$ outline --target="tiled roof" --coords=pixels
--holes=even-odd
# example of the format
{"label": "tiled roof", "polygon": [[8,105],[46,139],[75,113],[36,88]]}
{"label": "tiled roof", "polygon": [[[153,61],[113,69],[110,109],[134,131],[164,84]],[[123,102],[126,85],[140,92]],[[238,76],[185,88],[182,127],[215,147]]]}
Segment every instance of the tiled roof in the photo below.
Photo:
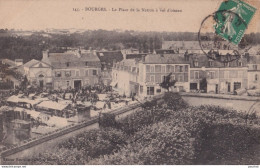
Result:
{"label": "tiled roof", "polygon": [[22,66],[26,67],[30,67],[34,65],[39,62],[40,62],[40,61],[33,59],[29,61]]}
{"label": "tiled roof", "polygon": [[145,57],[144,65],[145,64],[188,64],[189,62],[190,61],[185,61],[184,56],[183,54],[150,54]]}
{"label": "tiled roof", "polygon": [[96,51],[98,58],[99,58],[101,62],[109,63],[113,63],[114,59],[117,63],[118,62],[123,60],[123,55],[121,51],[98,51],[97,53]]}
{"label": "tiled roof", "polygon": [[156,54],[174,54],[175,53],[174,50],[170,49],[156,49],[155,52],[156,50]]}
{"label": "tiled roof", "polygon": [[126,59],[137,59],[135,58],[140,59],[143,57],[141,56],[145,56],[148,54],[146,53],[141,53],[137,54],[126,54]]}
{"label": "tiled roof", "polygon": [[[202,67],[211,68],[216,68],[225,67],[224,63],[223,62],[215,61],[210,59],[206,56],[203,54],[196,54],[192,56],[191,55],[189,59],[190,63],[190,67],[193,68],[198,68]],[[243,67],[247,66],[247,62],[246,58],[240,58],[242,59],[235,60],[231,62],[229,62],[229,66],[227,67],[238,67],[238,62],[240,61],[242,63],[242,67]],[[198,66],[195,66],[195,62],[197,61],[198,62]],[[213,61],[211,62],[212,64],[210,65],[209,61]]]}
{"label": "tiled roof", "polygon": [[80,54],[80,55],[75,52],[68,52],[66,53],[49,53],[49,58],[50,62],[62,62],[64,63],[69,62],[82,61],[86,61],[93,62],[98,61],[96,62],[100,61],[98,57],[92,53],[84,53]]}
{"label": "tiled roof", "polygon": [[248,63],[251,64],[260,64],[260,55],[255,55],[257,56],[250,56],[249,61]]}
{"label": "tiled roof", "polygon": [[67,63],[69,63],[69,67],[80,67],[84,66],[85,68],[86,64],[89,66],[101,67],[100,66],[100,61],[98,57],[98,56],[93,53],[81,53],[81,54],[74,52],[66,52],[64,53],[49,53],[48,58],[45,58],[43,57],[42,61],[50,64],[55,68],[68,68]]}
{"label": "tiled roof", "polygon": [[15,62],[13,60],[7,59],[2,59],[2,63],[5,64],[7,64],[11,66],[15,66]]}

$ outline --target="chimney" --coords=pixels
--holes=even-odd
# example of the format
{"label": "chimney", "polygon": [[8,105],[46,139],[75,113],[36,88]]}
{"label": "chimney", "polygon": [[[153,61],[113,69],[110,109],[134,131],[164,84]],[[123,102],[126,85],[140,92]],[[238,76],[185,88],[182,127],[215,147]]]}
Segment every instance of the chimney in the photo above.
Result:
{"label": "chimney", "polygon": [[47,50],[43,51],[42,52],[42,56],[43,54],[42,60],[45,60],[49,58],[49,51]]}
{"label": "chimney", "polygon": [[121,52],[123,56],[123,60],[126,60],[126,55],[127,51],[126,50],[122,50]]}
{"label": "chimney", "polygon": [[250,56],[248,52],[245,53],[245,57],[247,60],[247,62],[250,62]]}

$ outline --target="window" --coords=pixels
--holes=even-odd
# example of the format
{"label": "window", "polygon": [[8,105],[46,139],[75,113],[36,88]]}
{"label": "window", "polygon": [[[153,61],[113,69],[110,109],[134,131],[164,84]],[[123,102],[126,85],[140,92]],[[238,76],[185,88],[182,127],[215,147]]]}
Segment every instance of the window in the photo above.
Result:
{"label": "window", "polygon": [[165,72],[166,67],[164,66],[160,67],[162,68],[162,73],[166,73]]}
{"label": "window", "polygon": [[60,71],[56,71],[55,73],[55,77],[61,77],[61,72]]}
{"label": "window", "polygon": [[65,75],[66,77],[70,77],[71,76],[71,72],[69,71],[65,71]]}
{"label": "window", "polygon": [[155,72],[158,72],[156,73],[161,72],[161,65],[155,65]]}
{"label": "window", "polygon": [[85,66],[88,66],[88,62],[85,62]]}
{"label": "window", "polygon": [[154,87],[147,87],[147,95],[154,95]]}
{"label": "window", "polygon": [[198,67],[198,61],[194,61],[194,66],[197,67]]}
{"label": "window", "polygon": [[180,66],[179,68],[179,72],[183,72],[183,66]]}
{"label": "window", "polygon": [[188,72],[188,65],[185,65],[185,72]]}
{"label": "window", "polygon": [[70,63],[68,62],[67,61],[66,66],[69,67]]}
{"label": "window", "polygon": [[154,77],[155,79],[154,75],[151,75],[150,78],[150,82],[154,82],[155,81]]}
{"label": "window", "polygon": [[240,61],[238,61],[238,66],[241,67],[242,66],[242,62]]}
{"label": "window", "polygon": [[151,66],[151,72],[155,72],[155,70],[154,66]]}
{"label": "window", "polygon": [[150,72],[150,65],[146,65],[146,72]]}
{"label": "window", "polygon": [[199,79],[199,71],[194,71],[194,79]]}
{"label": "window", "polygon": [[156,89],[156,92],[159,93],[161,92],[161,89]]}
{"label": "window", "polygon": [[162,82],[164,82],[166,78],[166,76],[162,76]]}
{"label": "window", "polygon": [[75,71],[76,73],[77,78],[79,75],[79,71],[78,70]]}
{"label": "window", "polygon": [[257,70],[257,65],[253,65],[253,70]]}
{"label": "window", "polygon": [[213,61],[209,61],[209,66],[212,67],[213,65]]}
{"label": "window", "polygon": [[142,95],[143,91],[143,86],[140,86],[140,92]]}
{"label": "window", "polygon": [[258,74],[255,74],[255,81],[258,81]]}
{"label": "window", "polygon": [[215,77],[215,72],[214,71],[210,71],[209,74],[210,79],[214,79]]}
{"label": "window", "polygon": [[97,70],[93,70],[93,76],[96,75],[97,75]]}
{"label": "window", "polygon": [[155,75],[155,82],[157,83],[161,83],[161,75]]}
{"label": "window", "polygon": [[88,74],[88,70],[85,71],[85,76],[86,76],[90,75]]}
{"label": "window", "polygon": [[171,65],[166,65],[166,72],[171,72]]}
{"label": "window", "polygon": [[184,81],[184,79],[183,75],[179,75],[179,80],[177,81],[182,82]]}
{"label": "window", "polygon": [[175,79],[175,75],[171,75],[170,77],[170,81],[174,81]]}
{"label": "window", "polygon": [[132,67],[132,72],[136,72],[136,67]]}

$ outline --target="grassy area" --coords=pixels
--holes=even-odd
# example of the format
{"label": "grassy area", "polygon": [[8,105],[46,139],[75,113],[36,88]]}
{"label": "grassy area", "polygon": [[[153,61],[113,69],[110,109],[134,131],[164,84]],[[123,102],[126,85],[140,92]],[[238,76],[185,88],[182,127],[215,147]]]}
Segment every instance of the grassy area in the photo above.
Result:
{"label": "grassy area", "polygon": [[260,129],[253,128],[260,125],[259,118],[255,117],[253,126],[247,126],[245,120],[247,116],[234,110],[230,110],[213,106],[189,107],[178,94],[171,93],[167,93],[164,97],[163,105],[156,102],[147,103],[143,106],[143,110],[135,113],[120,121],[115,121],[115,116],[107,114],[100,120],[101,129],[89,131],[72,138],[59,144],[53,152],[47,152],[35,157],[33,164],[132,164],[228,164],[260,164],[259,154],[260,142]]}

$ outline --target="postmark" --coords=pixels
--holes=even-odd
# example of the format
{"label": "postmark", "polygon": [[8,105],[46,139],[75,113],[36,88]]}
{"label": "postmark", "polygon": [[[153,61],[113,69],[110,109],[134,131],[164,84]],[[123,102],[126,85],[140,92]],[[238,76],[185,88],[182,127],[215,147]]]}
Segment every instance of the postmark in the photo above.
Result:
{"label": "postmark", "polygon": [[242,38],[247,28],[247,26],[250,22],[256,11],[256,8],[240,0],[229,0],[221,3],[220,8],[219,6],[218,12],[215,13],[216,24],[214,26],[216,34],[217,34],[224,39],[229,41],[236,45],[238,45]]}
{"label": "postmark", "polygon": [[[226,40],[217,34],[214,28],[217,23],[218,23],[220,18],[217,16],[222,16],[217,14],[222,13],[226,13],[231,15],[235,15],[242,22],[240,23],[247,27],[247,23],[243,21],[243,19],[237,14],[231,11],[226,10],[222,10],[220,11],[216,11],[211,14],[207,16],[202,20],[198,34],[198,39],[201,50],[210,60],[212,60],[225,63],[231,62],[239,59],[242,57],[243,53],[240,47],[241,46],[236,45],[230,41]],[[219,52],[224,50],[227,51],[223,53]],[[208,36],[212,36],[209,39]],[[204,37],[206,36],[207,38]]]}

